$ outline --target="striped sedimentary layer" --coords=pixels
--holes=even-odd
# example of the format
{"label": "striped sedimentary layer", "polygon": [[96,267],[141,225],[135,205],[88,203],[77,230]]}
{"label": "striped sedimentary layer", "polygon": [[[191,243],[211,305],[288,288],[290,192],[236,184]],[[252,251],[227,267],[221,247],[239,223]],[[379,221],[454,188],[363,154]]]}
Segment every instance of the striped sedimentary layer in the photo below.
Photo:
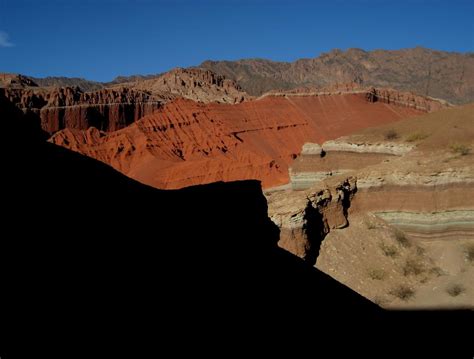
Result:
{"label": "striped sedimentary layer", "polygon": [[418,212],[401,212],[397,211],[387,212],[376,212],[375,215],[394,226],[398,228],[411,237],[423,240],[428,240],[451,239],[455,238],[464,239],[469,237],[474,239],[474,210],[451,210],[445,211],[428,213]]}
{"label": "striped sedimentary layer", "polygon": [[[281,229],[280,246],[304,258],[309,241],[306,231],[308,217],[304,217],[311,198],[320,198],[323,193],[334,194],[345,183],[350,183],[351,195],[345,197],[345,205],[338,205],[338,197],[333,195],[326,201],[316,201],[319,205],[318,209],[325,223],[342,223],[339,218],[344,218],[349,224],[351,216],[377,212],[378,216],[403,231],[407,230],[407,235],[418,239],[437,238],[459,238],[463,236],[472,236],[474,203],[471,199],[474,198],[474,166],[467,163],[463,166],[434,170],[420,169],[415,173],[411,169],[397,170],[397,163],[383,163],[370,169],[352,171],[350,177],[343,175],[328,178],[305,190],[299,191],[284,191],[274,194],[268,194],[269,210],[270,217]],[[413,159],[397,158],[402,163],[411,164]],[[326,225],[328,230],[342,227],[337,225]],[[361,167],[368,162],[364,160],[359,162]]]}
{"label": "striped sedimentary layer", "polygon": [[329,177],[348,173],[348,172],[361,169],[367,166],[379,163],[391,157],[404,155],[413,149],[412,145],[392,143],[369,144],[365,143],[357,143],[347,142],[342,140],[324,142],[322,146],[315,143],[306,143],[303,147],[300,156],[294,161],[289,170],[290,178],[293,190],[301,190],[309,188],[313,185]]}

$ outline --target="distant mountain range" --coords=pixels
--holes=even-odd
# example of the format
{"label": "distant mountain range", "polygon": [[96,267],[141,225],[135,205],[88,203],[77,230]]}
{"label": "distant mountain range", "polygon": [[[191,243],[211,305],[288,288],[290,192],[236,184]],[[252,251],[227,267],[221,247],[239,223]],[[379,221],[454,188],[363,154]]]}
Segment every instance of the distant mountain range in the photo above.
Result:
{"label": "distant mountain range", "polygon": [[[324,88],[339,83],[356,83],[362,86],[389,87],[403,91],[412,91],[421,95],[444,99],[455,104],[474,102],[474,53],[460,53],[440,51],[418,47],[410,49],[365,51],[360,49],[351,49],[344,51],[336,49],[311,59],[300,59],[293,62],[279,62],[263,59],[245,59],[233,61],[206,61],[196,67],[208,69],[217,74],[233,80],[248,94],[257,96],[272,90],[287,90],[302,87]],[[120,76],[110,82],[103,83],[79,78],[56,77],[32,78],[39,86],[78,86],[84,91],[92,91],[124,83],[156,78],[163,74],[148,75]]]}
{"label": "distant mountain range", "polygon": [[334,83],[342,83],[355,82],[364,86],[391,87],[398,90],[415,92],[421,95],[444,99],[457,104],[467,103],[474,101],[474,53],[459,53],[439,51],[418,47],[413,49],[364,51],[360,49],[350,49],[346,51],[334,50],[312,59],[301,59],[294,62],[278,62],[262,59],[246,59],[235,61],[205,61],[200,66],[211,70],[234,80],[240,85],[243,90],[252,95],[259,95],[270,90],[282,88],[286,90],[302,86],[324,87]]}

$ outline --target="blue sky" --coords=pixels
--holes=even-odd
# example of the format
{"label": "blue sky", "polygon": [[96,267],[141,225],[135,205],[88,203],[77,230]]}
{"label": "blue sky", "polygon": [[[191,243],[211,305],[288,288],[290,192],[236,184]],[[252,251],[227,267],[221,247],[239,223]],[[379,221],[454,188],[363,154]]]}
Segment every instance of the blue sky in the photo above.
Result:
{"label": "blue sky", "polygon": [[282,61],[291,61],[304,57],[315,57],[334,48],[396,49],[420,46],[442,50],[463,52],[474,51],[474,0],[328,0],[322,1],[282,0],[90,0],[0,0],[0,72],[16,72],[34,76],[73,76],[108,82],[118,75],[159,73],[175,67],[196,65],[207,59],[221,60],[259,57]]}

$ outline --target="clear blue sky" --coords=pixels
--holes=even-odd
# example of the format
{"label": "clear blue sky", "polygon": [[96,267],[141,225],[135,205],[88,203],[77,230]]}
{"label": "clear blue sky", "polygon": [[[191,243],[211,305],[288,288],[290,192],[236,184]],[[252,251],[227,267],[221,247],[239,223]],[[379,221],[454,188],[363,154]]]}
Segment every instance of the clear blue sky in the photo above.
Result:
{"label": "clear blue sky", "polygon": [[304,57],[314,57],[333,48],[394,49],[421,46],[442,50],[465,52],[474,50],[474,0],[328,0],[322,1],[282,0],[79,0],[0,0],[0,72],[16,72],[34,76],[74,76],[107,82],[118,75],[159,73],[175,67],[196,65],[207,59],[217,60],[256,57],[282,61],[291,61]]}

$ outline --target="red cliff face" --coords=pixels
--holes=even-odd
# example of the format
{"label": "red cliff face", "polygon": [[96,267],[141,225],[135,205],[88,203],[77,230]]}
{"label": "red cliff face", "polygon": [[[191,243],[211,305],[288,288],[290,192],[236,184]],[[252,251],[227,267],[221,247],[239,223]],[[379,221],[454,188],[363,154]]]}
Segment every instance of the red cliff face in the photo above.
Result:
{"label": "red cliff face", "polygon": [[[105,131],[113,131],[123,128],[144,116],[151,113],[159,107],[164,98],[158,98],[145,92],[124,88],[104,89],[94,92],[84,93],[77,88],[67,87],[49,90],[41,88],[35,89],[1,89],[10,101],[25,112],[31,113],[39,118],[43,130],[51,134],[66,128],[86,129],[93,126]],[[174,98],[169,95],[167,99]]]}
{"label": "red cliff face", "polygon": [[373,102],[368,101],[365,93],[350,94],[310,96],[268,96],[258,100],[232,105],[214,103],[206,104],[180,99],[171,102],[126,128],[107,134],[94,129],[86,131],[70,130],[61,131],[54,135],[50,141],[98,159],[111,165],[129,176],[147,184],[161,188],[176,188],[222,180],[227,181],[253,178],[262,180],[264,188],[288,183],[288,166],[298,153],[305,142],[321,142],[349,134],[360,129],[391,122],[422,113],[419,109],[379,101]]}
{"label": "red cliff face", "polygon": [[156,110],[164,103],[179,97],[187,98],[202,102],[238,103],[250,98],[246,93],[241,91],[236,83],[208,70],[198,69],[175,69],[156,78],[140,80],[97,90],[90,92],[83,92],[79,87],[63,87],[59,88],[39,87],[26,77],[19,75],[0,75],[0,89],[7,99],[40,123],[43,130],[51,134],[66,128],[80,129],[85,130],[90,127],[95,127],[104,131],[115,131],[125,127]]}

